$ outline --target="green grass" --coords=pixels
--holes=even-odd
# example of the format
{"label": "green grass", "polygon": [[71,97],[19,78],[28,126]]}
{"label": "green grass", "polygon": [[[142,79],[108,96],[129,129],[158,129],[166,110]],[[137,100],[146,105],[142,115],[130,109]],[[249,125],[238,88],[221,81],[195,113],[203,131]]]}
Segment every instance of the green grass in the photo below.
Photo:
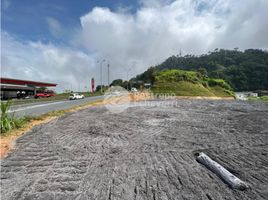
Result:
{"label": "green grass", "polygon": [[8,113],[9,109],[12,104],[11,100],[6,102],[1,102],[1,117],[0,122],[1,120],[1,135],[5,135],[6,134],[12,130],[15,129],[20,128],[25,124],[31,120],[32,118],[27,116],[19,118],[16,118],[14,115],[14,113]]}
{"label": "green grass", "polygon": [[8,111],[11,105],[12,105],[12,101],[8,101],[6,102],[1,102],[1,112],[2,110],[1,117],[1,135],[6,135],[13,132],[12,131],[12,130],[20,128],[26,125],[27,123],[32,121],[33,120],[43,120],[47,118],[48,117],[56,117],[61,116],[69,112],[72,112],[78,109],[84,108],[85,106],[89,105],[93,105],[98,102],[98,101],[83,103],[85,104],[77,105],[76,106],[63,110],[58,110],[49,112],[36,117],[27,116],[18,118],[17,119],[14,115],[14,113],[8,113]]}
{"label": "green grass", "polygon": [[230,97],[234,96],[232,89],[224,80],[220,79],[214,79],[204,76],[197,72],[180,70],[166,70],[156,74],[155,78],[155,82],[151,90],[155,93],[172,93],[178,96],[209,96],[226,97]]}
{"label": "green grass", "polygon": [[268,96],[263,96],[259,98],[263,101],[267,101],[268,103]]}
{"label": "green grass", "polygon": [[268,96],[263,96],[261,97],[248,97],[248,100],[256,100],[266,102],[268,102]]}
{"label": "green grass", "polygon": [[228,97],[232,96],[234,97],[235,95],[233,91],[231,90],[226,89],[219,86],[212,86],[214,87],[210,87],[209,89],[215,96],[222,97]]}
{"label": "green grass", "polygon": [[178,70],[166,70],[157,74],[156,77],[155,76],[157,82],[173,82],[186,81],[194,83],[198,83],[201,81],[202,75],[197,72],[190,71]]}
{"label": "green grass", "polygon": [[154,93],[175,93],[176,96],[215,96],[211,91],[206,88],[201,84],[196,84],[189,82],[185,81],[181,81],[178,83],[159,83],[154,85],[153,89],[152,89]]}

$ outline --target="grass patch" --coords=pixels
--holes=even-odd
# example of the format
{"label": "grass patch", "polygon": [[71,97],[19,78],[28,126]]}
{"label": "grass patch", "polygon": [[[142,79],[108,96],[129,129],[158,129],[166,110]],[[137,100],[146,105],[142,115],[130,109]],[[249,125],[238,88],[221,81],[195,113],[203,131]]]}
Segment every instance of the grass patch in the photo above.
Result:
{"label": "grass patch", "polygon": [[255,101],[253,100],[259,101],[268,102],[268,96],[262,96],[260,97],[248,97],[248,100],[252,100]]}
{"label": "grass patch", "polygon": [[27,116],[19,118],[16,118],[14,115],[14,113],[8,113],[9,110],[12,103],[11,101],[6,101],[8,102],[1,102],[1,135],[4,135],[10,132],[11,130],[16,129],[23,127],[23,125],[30,121],[32,118]]}
{"label": "grass patch", "polygon": [[[9,151],[12,147],[13,141],[18,137],[27,132],[31,130],[34,126],[50,122],[52,120],[67,113],[73,112],[93,106],[101,105],[103,101],[102,100],[98,100],[93,102],[87,103],[70,108],[70,109],[55,111],[50,112],[37,117],[27,117],[16,119],[17,118],[12,118],[13,121],[19,121],[16,126],[11,126],[11,129],[8,130],[10,131],[2,132],[2,126],[1,128],[0,149],[0,158],[3,158]],[[1,115],[1,127],[2,125],[2,119],[3,115]],[[8,108],[6,110],[10,107],[11,103],[9,103],[10,105],[4,108]],[[7,111],[4,112],[7,113]]]}
{"label": "grass patch", "polygon": [[67,113],[76,111],[91,106],[100,104],[100,101],[102,102],[102,100],[93,102],[87,103],[80,105],[75,106],[71,108],[63,110],[52,111],[42,115],[35,117],[26,116],[18,118],[17,118],[13,115],[16,113],[8,113],[8,109],[9,110],[12,103],[11,101],[3,102],[1,102],[1,135],[5,136],[13,133],[11,131],[22,128],[29,123],[33,122],[34,121],[39,121],[46,120],[49,118],[53,118],[61,116]]}
{"label": "grass patch", "polygon": [[178,96],[196,96],[219,97],[235,97],[231,87],[222,79],[213,79],[203,75],[197,72],[180,70],[167,70],[159,72],[155,75],[155,81],[152,90],[155,93],[167,93],[171,94],[172,93]]}
{"label": "grass patch", "polygon": [[268,102],[268,96],[263,96],[259,98],[261,99],[259,100],[266,101]]}
{"label": "grass patch", "polygon": [[153,90],[154,93],[159,93],[157,94],[163,93],[167,93],[172,94],[170,93],[175,93],[176,96],[216,96],[211,91],[206,88],[201,84],[196,84],[189,82],[185,81],[181,81],[178,83],[165,83],[155,84],[152,90]]}
{"label": "grass patch", "polygon": [[228,97],[233,96],[235,95],[233,91],[229,90],[219,86],[212,86],[214,87],[210,87],[209,89],[215,96],[222,97]]}

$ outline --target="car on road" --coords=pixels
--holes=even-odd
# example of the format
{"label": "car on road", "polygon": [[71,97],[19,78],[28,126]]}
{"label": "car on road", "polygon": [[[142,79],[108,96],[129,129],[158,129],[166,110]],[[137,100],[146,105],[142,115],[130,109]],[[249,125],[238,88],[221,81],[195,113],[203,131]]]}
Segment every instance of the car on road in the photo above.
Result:
{"label": "car on road", "polygon": [[73,93],[69,96],[69,100],[85,99],[83,98],[85,98],[84,95],[77,93]]}
{"label": "car on road", "polygon": [[134,87],[132,87],[131,90],[131,92],[138,92],[138,90]]}
{"label": "car on road", "polygon": [[35,94],[35,98],[47,98],[55,96],[54,92],[52,91],[46,91],[44,92],[37,92],[39,93]]}

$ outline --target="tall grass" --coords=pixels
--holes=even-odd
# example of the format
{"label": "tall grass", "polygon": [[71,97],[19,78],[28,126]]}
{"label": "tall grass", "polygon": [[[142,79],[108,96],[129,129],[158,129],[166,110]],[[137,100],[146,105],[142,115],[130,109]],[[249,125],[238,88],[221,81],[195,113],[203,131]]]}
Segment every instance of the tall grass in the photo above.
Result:
{"label": "tall grass", "polygon": [[9,132],[13,129],[14,129],[22,127],[25,123],[31,120],[31,118],[29,117],[16,118],[14,115],[16,113],[10,113],[8,112],[12,103],[11,101],[6,101],[8,102],[1,102],[1,134],[4,134]]}

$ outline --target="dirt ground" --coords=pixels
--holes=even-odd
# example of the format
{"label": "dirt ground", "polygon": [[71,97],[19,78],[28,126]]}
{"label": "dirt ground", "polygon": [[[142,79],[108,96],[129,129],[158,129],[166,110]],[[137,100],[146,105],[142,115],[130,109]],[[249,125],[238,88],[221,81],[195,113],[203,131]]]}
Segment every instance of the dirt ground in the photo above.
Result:
{"label": "dirt ground", "polygon": [[[151,101],[146,106],[136,103],[120,114],[112,114],[103,106],[93,107],[71,113],[45,124],[37,126],[30,132],[17,139],[15,147],[7,157],[1,161],[1,199],[65,199],[105,199],[109,200],[124,199],[150,199],[154,200],[177,199],[206,199],[210,200],[233,199],[268,199],[268,104],[257,102],[243,102],[228,100],[176,100],[164,105],[162,101]],[[251,186],[245,191],[232,190],[215,175],[195,160],[195,154],[199,152],[204,152]]]}

